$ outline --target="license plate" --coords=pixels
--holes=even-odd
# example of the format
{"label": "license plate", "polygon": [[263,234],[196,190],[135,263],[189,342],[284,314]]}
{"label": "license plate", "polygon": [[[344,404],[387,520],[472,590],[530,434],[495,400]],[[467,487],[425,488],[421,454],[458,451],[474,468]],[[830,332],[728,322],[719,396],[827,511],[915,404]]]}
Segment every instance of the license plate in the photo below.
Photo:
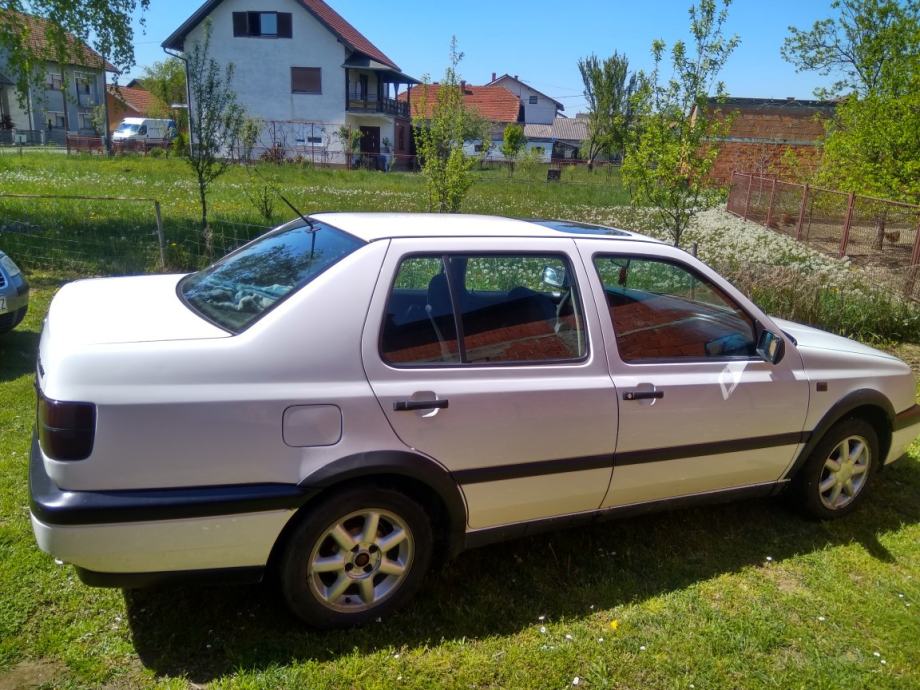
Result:
{"label": "license plate", "polygon": [[7,312],[7,308],[6,299],[5,297],[0,297],[0,314],[6,313]]}

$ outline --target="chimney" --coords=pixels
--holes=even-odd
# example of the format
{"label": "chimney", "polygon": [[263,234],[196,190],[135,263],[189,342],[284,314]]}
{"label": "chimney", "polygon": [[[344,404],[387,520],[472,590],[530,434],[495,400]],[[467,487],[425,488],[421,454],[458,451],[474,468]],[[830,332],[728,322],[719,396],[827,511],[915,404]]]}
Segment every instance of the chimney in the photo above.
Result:
{"label": "chimney", "polygon": [[514,76],[515,81],[516,80],[518,80],[518,76],[516,73]]}
{"label": "chimney", "polygon": [[492,80],[493,82],[496,80],[497,76],[496,72],[492,72]]}

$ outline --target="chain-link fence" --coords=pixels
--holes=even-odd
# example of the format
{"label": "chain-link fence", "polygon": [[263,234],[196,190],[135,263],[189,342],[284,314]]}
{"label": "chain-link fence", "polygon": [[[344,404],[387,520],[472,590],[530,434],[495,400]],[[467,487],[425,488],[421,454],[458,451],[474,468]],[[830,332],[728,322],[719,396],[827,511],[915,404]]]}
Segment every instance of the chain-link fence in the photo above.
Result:
{"label": "chain-link fence", "polygon": [[774,178],[736,172],[732,175],[727,207],[729,212],[795,238],[824,253],[848,258],[862,269],[875,283],[915,300],[920,300],[920,206],[781,181]]}

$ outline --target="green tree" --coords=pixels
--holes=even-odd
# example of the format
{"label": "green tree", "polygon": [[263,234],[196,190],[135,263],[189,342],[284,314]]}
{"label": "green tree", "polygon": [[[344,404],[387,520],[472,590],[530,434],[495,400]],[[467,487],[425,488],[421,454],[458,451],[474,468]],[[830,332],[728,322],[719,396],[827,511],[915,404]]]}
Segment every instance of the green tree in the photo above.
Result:
{"label": "green tree", "polygon": [[231,86],[234,70],[232,62],[223,68],[209,55],[212,27],[207,20],[203,40],[193,46],[187,57],[189,87],[191,96],[190,113],[192,143],[190,153],[187,159],[196,176],[201,207],[201,230],[207,255],[211,257],[213,250],[213,235],[208,223],[208,207],[207,196],[211,184],[224,173],[230,164],[230,148],[239,140],[245,118],[244,109],[237,103],[235,93]]}
{"label": "green tree", "polygon": [[714,163],[717,150],[714,140],[726,133],[730,119],[715,114],[708,106],[708,96],[712,91],[724,98],[724,85],[717,80],[720,71],[740,40],[736,36],[725,38],[723,29],[730,0],[723,0],[721,9],[717,8],[715,0],[700,0],[700,4],[689,9],[692,44],[691,50],[680,40],[671,49],[672,76],[666,81],[661,80],[660,71],[665,49],[663,41],[655,41],[653,47],[654,69],[650,76],[641,78],[635,102],[638,113],[638,125],[630,136],[622,171],[623,177],[632,194],[634,203],[653,207],[664,225],[668,228],[675,246],[679,246],[683,234],[696,212],[713,201],[717,192],[709,185],[708,176]]}
{"label": "green tree", "polygon": [[481,156],[468,156],[464,151],[464,142],[491,139],[490,127],[483,119],[466,108],[457,67],[464,56],[457,48],[456,37],[452,37],[450,48],[450,63],[433,99],[427,77],[420,90],[422,97],[413,106],[413,129],[422,173],[425,178],[429,200],[428,209],[440,212],[459,212],[462,202],[472,183],[472,170]]}
{"label": "green tree", "polygon": [[902,91],[909,86],[909,80],[903,79],[904,63],[913,60],[917,54],[916,27],[920,13],[920,4],[915,0],[900,2],[896,0],[835,0],[830,7],[838,12],[836,17],[817,20],[809,31],[789,26],[790,35],[786,38],[781,51],[783,58],[794,65],[798,71],[815,71],[824,76],[833,74],[841,77],[829,88],[817,88],[814,93],[821,99],[855,93],[862,97],[879,91],[883,88]]}
{"label": "green tree", "polygon": [[[123,72],[129,70],[134,64],[132,17],[138,9],[146,11],[150,0],[0,0],[0,53],[5,55],[7,76],[14,80],[17,91],[21,94],[27,93],[30,85],[39,85],[44,82],[43,65],[48,61],[64,64],[80,64],[86,60],[82,54],[81,42],[91,46],[102,56]],[[23,12],[48,20],[43,42],[31,34],[31,25],[22,18]],[[39,47],[46,44],[50,49]]]}
{"label": "green tree", "polygon": [[178,128],[182,131],[187,131],[188,117],[186,110],[180,109],[174,112],[170,106],[176,103],[186,103],[188,97],[187,92],[186,73],[183,61],[175,57],[170,57],[165,60],[156,62],[149,66],[144,67],[143,75],[140,79],[143,88],[153,94],[160,101],[151,109],[151,117],[172,117],[176,120]]}
{"label": "green tree", "polygon": [[622,154],[626,145],[627,135],[633,120],[633,99],[638,86],[638,76],[630,73],[627,56],[615,53],[602,61],[595,55],[580,59],[578,65],[584,87],[584,94],[588,107],[588,137],[583,155],[587,158],[589,169],[593,169],[593,164],[599,155]]}
{"label": "green tree", "polygon": [[336,137],[342,145],[344,154],[346,159],[346,168],[352,169],[355,154],[360,153],[360,148],[362,135],[360,129],[354,127],[348,124],[344,124],[339,127],[335,134]]}
{"label": "green tree", "polygon": [[504,130],[501,151],[503,155],[509,163],[509,176],[513,176],[515,163],[526,143],[526,139],[524,133],[524,128],[518,124],[509,124]]}

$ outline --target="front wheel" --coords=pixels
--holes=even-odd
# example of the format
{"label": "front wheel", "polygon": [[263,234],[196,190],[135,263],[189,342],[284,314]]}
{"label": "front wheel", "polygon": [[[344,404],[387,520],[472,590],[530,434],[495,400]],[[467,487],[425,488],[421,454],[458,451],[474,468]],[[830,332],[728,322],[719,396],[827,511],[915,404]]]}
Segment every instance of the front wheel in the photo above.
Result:
{"label": "front wheel", "polygon": [[847,514],[853,510],[863,498],[874,473],[880,463],[878,435],[872,425],[863,419],[849,418],[839,422],[830,429],[814,449],[797,479],[797,487],[802,506],[812,516],[822,519],[836,518]]}
{"label": "front wheel", "polygon": [[360,625],[392,612],[408,601],[418,588],[429,565],[432,551],[432,532],[428,516],[415,501],[394,490],[358,487],[328,496],[311,508],[287,540],[280,563],[281,589],[291,610],[308,624],[320,628],[336,628]]}

